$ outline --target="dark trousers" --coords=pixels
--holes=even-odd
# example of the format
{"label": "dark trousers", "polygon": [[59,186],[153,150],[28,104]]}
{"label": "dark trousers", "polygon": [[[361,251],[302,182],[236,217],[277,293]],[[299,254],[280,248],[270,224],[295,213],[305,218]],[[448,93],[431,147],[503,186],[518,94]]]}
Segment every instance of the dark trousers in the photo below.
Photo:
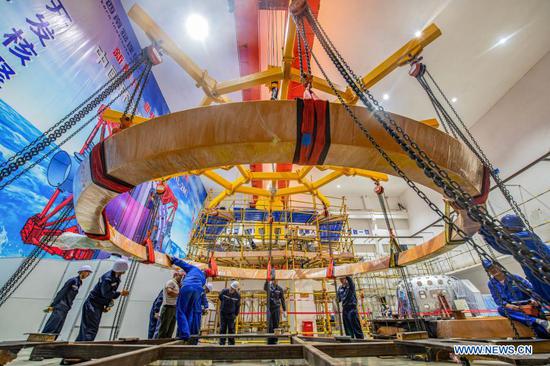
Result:
{"label": "dark trousers", "polygon": [[[280,317],[280,307],[276,307],[278,308],[274,308],[270,309],[268,314],[267,314],[269,318],[269,322],[268,333],[274,333],[274,329],[278,328],[279,327]],[[278,338],[268,338],[267,340],[267,344],[277,344],[278,342]]]}
{"label": "dark trousers", "polygon": [[68,313],[69,309],[55,308],[54,310],[48,319],[41,333],[48,333],[60,335],[59,334],[61,331]]}
{"label": "dark trousers", "polygon": [[100,322],[103,312],[104,307],[101,305],[92,303],[90,300],[86,300],[83,306],[82,312],[82,316],[79,334],[76,339],[76,341],[91,341],[95,340],[97,333],[99,329]]}
{"label": "dark trousers", "polygon": [[[236,318],[234,314],[227,314],[221,313],[220,316],[220,334],[235,334],[235,322]],[[230,345],[234,345],[235,343],[235,339],[233,338],[228,338],[228,344]],[[220,338],[220,345],[225,345],[226,339],[227,338]]]}
{"label": "dark trousers", "polygon": [[158,338],[173,338],[173,336],[176,324],[176,305],[163,305],[161,309],[160,316],[160,326],[158,334]]}
{"label": "dark trousers", "polygon": [[356,307],[352,307],[346,308],[346,306],[343,310],[343,319],[344,329],[347,336],[358,339],[364,339],[364,336]]}

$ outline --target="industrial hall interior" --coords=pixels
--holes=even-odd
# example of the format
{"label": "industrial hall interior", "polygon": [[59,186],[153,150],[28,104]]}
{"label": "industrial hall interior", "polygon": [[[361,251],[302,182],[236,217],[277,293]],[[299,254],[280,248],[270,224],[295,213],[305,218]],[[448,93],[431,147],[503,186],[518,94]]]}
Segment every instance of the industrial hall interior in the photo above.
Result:
{"label": "industrial hall interior", "polygon": [[0,366],[105,365],[115,366],[210,365],[349,366],[550,365],[550,0],[0,0]]}

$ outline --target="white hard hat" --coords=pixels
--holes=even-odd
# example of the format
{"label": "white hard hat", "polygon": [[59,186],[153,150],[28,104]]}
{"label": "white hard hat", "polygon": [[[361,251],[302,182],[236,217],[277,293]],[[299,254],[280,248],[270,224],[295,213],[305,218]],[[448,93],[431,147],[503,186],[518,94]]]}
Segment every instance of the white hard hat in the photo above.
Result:
{"label": "white hard hat", "polygon": [[230,287],[236,290],[239,289],[240,284],[239,283],[238,281],[233,281],[230,285]]}
{"label": "white hard hat", "polygon": [[206,283],[206,288],[210,291],[214,290],[213,289],[213,284],[211,283]]}
{"label": "white hard hat", "polygon": [[119,259],[114,263],[113,267],[113,271],[118,272],[124,273],[125,272],[128,270],[129,265],[127,261],[123,259]]}
{"label": "white hard hat", "polygon": [[92,267],[88,265],[83,265],[78,269],[78,273],[83,272],[91,272],[89,273],[93,272]]}

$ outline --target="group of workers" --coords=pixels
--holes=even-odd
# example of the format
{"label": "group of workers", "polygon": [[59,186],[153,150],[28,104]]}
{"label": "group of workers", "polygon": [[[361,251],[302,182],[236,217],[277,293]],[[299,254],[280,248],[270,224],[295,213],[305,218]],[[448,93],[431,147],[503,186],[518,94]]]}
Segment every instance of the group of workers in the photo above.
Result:
{"label": "group of workers", "polygon": [[[115,299],[129,294],[127,290],[118,291],[122,275],[126,272],[129,266],[127,261],[120,259],[113,264],[112,269],[101,276],[100,280],[90,292],[83,305],[80,329],[76,341],[91,341],[95,340],[103,313],[109,311],[112,306]],[[93,272],[90,266],[84,265],[78,269],[78,276],[71,278],[65,282],[64,286],[59,290],[46,311],[52,313],[48,319],[42,331],[44,333],[49,333],[59,335],[62,329],[68,313],[72,306],[75,299],[84,280]]]}
{"label": "group of workers", "polygon": [[[151,310],[148,334],[149,338],[172,338],[177,324],[177,337],[196,345],[200,331],[202,315],[206,314],[209,305],[206,294],[212,291],[212,284],[205,281],[215,274],[209,269],[203,270],[178,258],[170,257],[171,263],[181,269],[173,273],[173,277],[165,284],[155,300]],[[546,302],[550,302],[550,286],[542,281],[524,263],[522,266],[528,281],[516,275],[505,274],[492,260],[486,259],[482,263],[490,276],[488,286],[498,308],[499,314],[532,328],[537,336],[543,338],[550,338],[550,323],[545,317],[541,304],[519,287],[517,283],[537,294]],[[114,264],[112,269],[103,275],[89,294],[83,305],[80,330],[76,341],[92,341],[96,338],[102,314],[111,308],[115,299],[129,294],[126,290],[118,291],[122,275],[128,270],[128,261],[119,259]],[[68,313],[83,282],[92,272],[91,266],[82,266],[78,271],[78,276],[68,280],[58,292],[46,311],[52,313],[43,329],[43,333],[60,333]],[[342,320],[346,335],[358,339],[364,338],[358,311],[355,286],[352,277],[340,277],[340,285],[337,291],[337,300],[341,305]],[[233,280],[229,288],[224,289],[219,293],[220,307],[220,334],[234,334],[236,318],[239,314],[241,301],[239,283]],[[550,256],[550,248],[535,234],[526,230],[521,219],[514,215],[505,215],[502,220],[502,224],[508,232],[520,239],[526,244],[539,261],[547,261]],[[283,288],[274,280],[265,282],[264,289],[268,295],[267,305],[268,333],[274,333],[279,326],[281,315],[286,316],[286,306]],[[491,247],[503,254],[511,254],[509,250],[496,238],[486,231],[481,229],[480,233]],[[277,337],[270,337],[267,344],[277,344]],[[235,345],[235,338],[228,337],[228,345]],[[220,345],[226,344],[226,338],[220,338]]]}

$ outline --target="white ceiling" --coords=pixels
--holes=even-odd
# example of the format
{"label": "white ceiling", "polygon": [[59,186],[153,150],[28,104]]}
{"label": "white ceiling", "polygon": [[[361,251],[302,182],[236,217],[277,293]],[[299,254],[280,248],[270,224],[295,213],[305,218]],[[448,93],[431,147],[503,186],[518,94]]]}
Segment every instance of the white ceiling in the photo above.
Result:
{"label": "white ceiling", "polygon": [[[447,0],[348,0],[344,1],[321,0],[319,20],[336,46],[357,74],[365,74],[414,36],[416,32],[434,21],[444,33],[423,51],[423,57],[433,75],[449,96],[459,98],[455,105],[467,124],[471,126],[491,108],[550,48],[550,1],[544,0]],[[234,14],[230,13],[226,1],[216,0],[188,1],[152,0],[122,0],[127,11],[137,1],[201,68],[207,69],[209,74],[219,81],[237,78],[239,74]],[[400,68],[372,88],[377,99],[386,92],[391,98],[383,103],[387,110],[420,120],[435,117],[432,107],[417,82],[407,74],[407,68]],[[175,111],[196,106],[203,95],[190,78],[167,56],[163,63],[152,69],[171,111]],[[333,182],[322,189],[323,193],[334,196],[355,196],[372,192],[370,180],[349,177]],[[210,21],[210,36],[202,43],[193,40],[186,35],[184,25],[186,16],[193,12],[200,13]],[[313,48],[331,79],[343,84],[316,41]],[[407,186],[398,179],[393,177],[386,185],[387,195],[396,197],[402,194]],[[142,46],[148,45],[149,41],[142,31],[133,24]],[[204,179],[205,186],[219,192],[219,187]],[[265,30],[270,27],[260,26],[260,39],[266,40]],[[505,45],[495,46],[501,38],[507,38]],[[229,96],[235,101],[241,100],[240,93]],[[235,172],[223,172],[230,179]],[[261,58],[263,65],[266,58],[264,54]],[[314,73],[320,73],[314,65]]]}
{"label": "white ceiling", "polygon": [[[355,71],[363,75],[370,70],[414,36],[415,32],[434,22],[442,31],[442,35],[423,51],[424,61],[439,84],[449,96],[458,98],[456,106],[467,124],[472,125],[490,109],[535,63],[550,50],[550,0],[518,0],[457,0],[453,1],[431,0],[347,0],[344,7],[342,2],[321,0],[319,20],[337,48]],[[375,96],[379,98],[386,92],[391,98],[382,104],[389,110],[419,120],[435,117],[432,107],[417,82],[407,74],[407,67],[395,71],[373,88]],[[316,42],[313,49],[324,65],[329,65],[328,58],[324,57],[321,47]],[[342,83],[333,67],[326,67],[330,77]],[[503,46],[494,46],[502,37],[510,37]]]}
{"label": "white ceiling", "polygon": [[[229,13],[227,2],[219,0],[203,0],[199,1],[185,0],[122,0],[123,7],[127,11],[137,2],[153,19],[200,68],[208,70],[209,75],[220,81],[238,78],[240,74],[238,62],[234,14]],[[201,90],[197,88],[194,81],[169,57],[165,56],[162,64],[153,68],[153,73],[159,85],[165,99],[172,112],[190,108],[197,106],[204,95]],[[195,13],[200,14],[208,20],[209,26],[209,37],[202,42],[195,40],[188,36],[185,27],[185,22],[188,15]],[[150,45],[150,40],[138,26],[131,21],[134,30],[142,47]],[[241,93],[234,93],[229,96],[234,101],[241,101]]]}

